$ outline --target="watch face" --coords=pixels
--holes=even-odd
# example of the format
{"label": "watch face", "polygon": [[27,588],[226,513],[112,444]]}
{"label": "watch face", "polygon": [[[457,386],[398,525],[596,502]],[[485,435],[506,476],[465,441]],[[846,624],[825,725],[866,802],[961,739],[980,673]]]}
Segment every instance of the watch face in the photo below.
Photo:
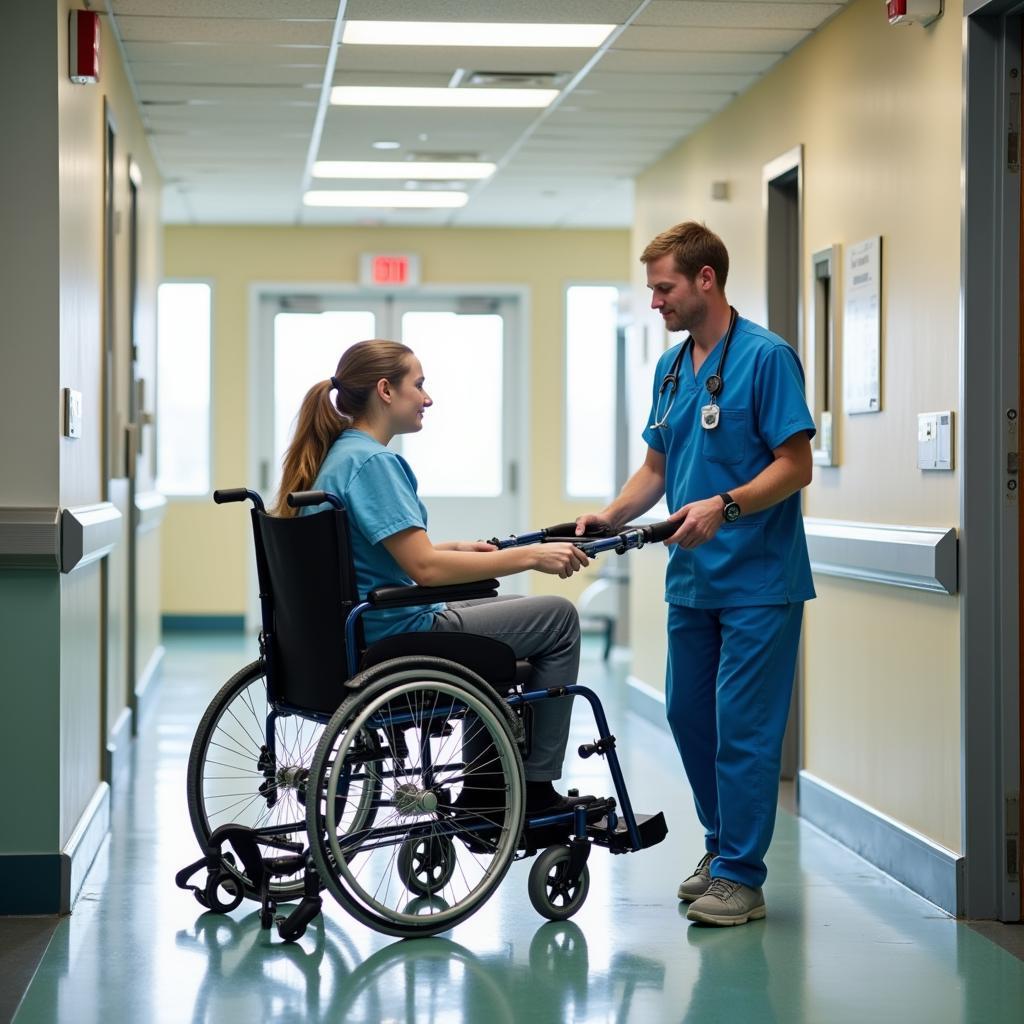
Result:
{"label": "watch face", "polygon": [[739,505],[733,502],[725,507],[724,512],[725,518],[727,522],[734,522],[739,518],[741,511]]}

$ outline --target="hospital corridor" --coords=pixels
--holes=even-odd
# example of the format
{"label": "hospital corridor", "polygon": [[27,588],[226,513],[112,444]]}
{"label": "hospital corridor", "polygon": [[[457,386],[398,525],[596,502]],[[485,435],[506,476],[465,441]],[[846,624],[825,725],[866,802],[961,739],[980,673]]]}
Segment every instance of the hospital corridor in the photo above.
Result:
{"label": "hospital corridor", "polygon": [[0,354],[0,726],[8,767],[0,842],[0,1024],[348,1021],[361,1024],[1020,1023],[1024,1017],[1024,526],[1019,497],[1024,371],[1023,1],[975,0],[9,0],[0,45]]}

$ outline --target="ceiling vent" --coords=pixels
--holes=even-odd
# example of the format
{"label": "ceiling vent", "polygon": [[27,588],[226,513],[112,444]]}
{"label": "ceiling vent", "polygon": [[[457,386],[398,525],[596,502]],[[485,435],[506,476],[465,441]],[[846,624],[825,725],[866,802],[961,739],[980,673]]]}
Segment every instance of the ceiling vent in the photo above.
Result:
{"label": "ceiling vent", "polygon": [[560,90],[566,83],[570,76],[568,72],[529,72],[473,70],[460,68],[456,70],[448,86],[452,88],[492,88],[551,89]]}

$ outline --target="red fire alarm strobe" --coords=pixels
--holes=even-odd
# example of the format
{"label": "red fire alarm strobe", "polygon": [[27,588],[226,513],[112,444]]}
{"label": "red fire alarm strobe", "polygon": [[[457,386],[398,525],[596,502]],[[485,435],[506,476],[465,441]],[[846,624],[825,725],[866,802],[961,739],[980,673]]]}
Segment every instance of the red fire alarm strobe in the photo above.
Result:
{"label": "red fire alarm strobe", "polygon": [[70,14],[69,33],[69,75],[72,82],[78,84],[96,84],[99,80],[100,69],[99,62],[100,26],[98,13],[84,10],[72,10]]}
{"label": "red fire alarm strobe", "polygon": [[942,0],[882,0],[886,4],[888,20],[891,25],[916,25],[927,26],[937,19],[942,13]]}

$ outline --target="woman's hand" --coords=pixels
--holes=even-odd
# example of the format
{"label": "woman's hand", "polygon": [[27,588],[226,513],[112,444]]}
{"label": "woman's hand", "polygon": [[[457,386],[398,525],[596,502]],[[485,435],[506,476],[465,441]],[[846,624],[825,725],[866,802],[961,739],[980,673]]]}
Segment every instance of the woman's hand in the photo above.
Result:
{"label": "woman's hand", "polygon": [[565,579],[589,564],[589,560],[585,553],[572,544],[566,543],[535,544],[528,549],[534,556],[533,569]]}

